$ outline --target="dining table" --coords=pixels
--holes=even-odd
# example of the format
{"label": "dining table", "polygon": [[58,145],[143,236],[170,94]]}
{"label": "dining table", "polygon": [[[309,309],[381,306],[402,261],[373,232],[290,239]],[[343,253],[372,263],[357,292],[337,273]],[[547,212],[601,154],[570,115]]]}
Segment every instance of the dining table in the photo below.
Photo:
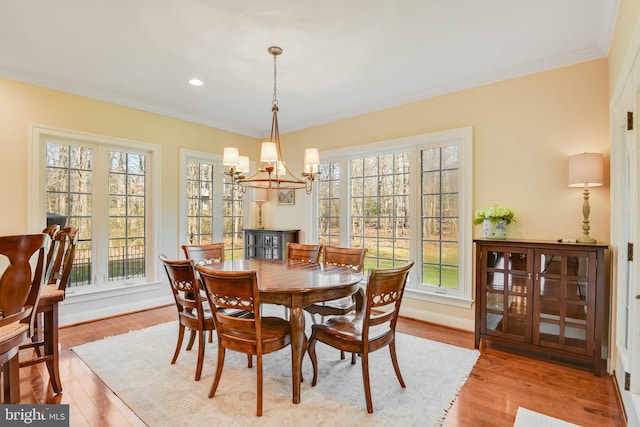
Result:
{"label": "dining table", "polygon": [[313,303],[328,301],[348,296],[355,295],[357,308],[362,308],[364,297],[359,284],[363,279],[363,274],[349,267],[328,265],[304,262],[288,262],[284,260],[262,259],[240,259],[214,263],[203,265],[208,269],[231,271],[243,271],[254,270],[256,273],[261,303],[276,304],[288,307],[290,311],[289,317],[291,332],[292,372],[293,404],[300,404],[300,391],[302,379],[302,362],[306,347],[304,307]]}

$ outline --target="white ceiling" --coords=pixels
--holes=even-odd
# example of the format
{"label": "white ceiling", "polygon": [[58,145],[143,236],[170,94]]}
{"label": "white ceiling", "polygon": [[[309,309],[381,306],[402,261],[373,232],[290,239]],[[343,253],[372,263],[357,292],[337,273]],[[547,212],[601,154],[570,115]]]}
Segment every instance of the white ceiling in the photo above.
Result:
{"label": "white ceiling", "polygon": [[[0,0],[0,76],[6,77],[257,137],[270,133],[273,88],[273,58],[266,50],[276,44],[285,50],[277,61],[280,129],[282,133],[509,78],[606,56],[619,0],[254,0]],[[205,82],[204,86],[194,88],[186,82],[196,76]]]}

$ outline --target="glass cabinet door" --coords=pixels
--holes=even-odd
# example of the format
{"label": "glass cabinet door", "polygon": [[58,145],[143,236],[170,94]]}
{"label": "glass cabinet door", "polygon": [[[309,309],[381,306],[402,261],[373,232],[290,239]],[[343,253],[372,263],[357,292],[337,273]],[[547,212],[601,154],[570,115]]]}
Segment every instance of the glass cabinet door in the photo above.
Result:
{"label": "glass cabinet door", "polygon": [[515,339],[521,341],[530,341],[530,330],[528,326],[531,313],[531,300],[530,293],[532,257],[529,250],[520,250],[516,248],[488,248],[483,255],[484,259],[486,275],[484,282],[485,303],[483,308],[485,312],[484,332],[490,335],[508,335],[510,339]]}
{"label": "glass cabinet door", "polygon": [[593,341],[593,322],[590,318],[594,312],[595,285],[589,277],[593,278],[596,262],[594,253],[563,251],[554,251],[536,250],[536,265],[535,303],[538,308],[534,317],[534,331],[533,340],[534,344],[585,354],[591,354]]}

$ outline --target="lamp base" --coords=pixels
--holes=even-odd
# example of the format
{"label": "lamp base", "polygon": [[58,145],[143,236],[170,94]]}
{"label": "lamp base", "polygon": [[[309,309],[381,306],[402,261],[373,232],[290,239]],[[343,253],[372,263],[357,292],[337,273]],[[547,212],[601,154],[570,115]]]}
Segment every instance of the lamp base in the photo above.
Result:
{"label": "lamp base", "polygon": [[594,244],[597,243],[597,240],[589,236],[582,236],[576,239],[577,244],[578,243]]}

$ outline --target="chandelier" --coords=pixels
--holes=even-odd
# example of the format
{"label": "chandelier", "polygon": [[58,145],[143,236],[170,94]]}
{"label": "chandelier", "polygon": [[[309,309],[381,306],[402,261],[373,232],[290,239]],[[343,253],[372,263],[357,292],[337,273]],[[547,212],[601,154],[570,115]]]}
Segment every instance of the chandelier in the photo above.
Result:
{"label": "chandelier", "polygon": [[305,189],[306,194],[311,194],[313,182],[318,173],[319,167],[319,156],[317,148],[309,148],[304,150],[304,168],[302,173],[303,179],[296,177],[288,168],[282,156],[278,123],[277,75],[276,58],[283,53],[282,47],[272,46],[267,50],[274,57],[274,85],[272,107],[272,121],[269,141],[262,142],[260,163],[255,174],[246,177],[250,170],[248,157],[239,155],[237,147],[225,147],[223,155],[223,165],[226,166],[225,174],[231,177],[234,189],[240,189],[244,192],[248,188],[279,189]]}

